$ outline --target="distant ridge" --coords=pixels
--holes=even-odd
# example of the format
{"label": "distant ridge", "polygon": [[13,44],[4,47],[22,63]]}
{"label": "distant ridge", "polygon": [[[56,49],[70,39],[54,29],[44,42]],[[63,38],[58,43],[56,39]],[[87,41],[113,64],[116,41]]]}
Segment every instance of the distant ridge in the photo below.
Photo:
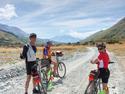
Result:
{"label": "distant ridge", "polygon": [[[29,40],[28,34],[21,30],[20,28],[6,25],[2,24],[0,24],[0,46],[5,45],[16,45],[14,46],[18,45],[22,45],[28,42]],[[48,40],[49,42],[49,39],[45,39],[37,38],[37,43],[35,44],[40,45],[44,45]],[[56,42],[54,41],[52,42],[56,44]]]}
{"label": "distant ridge", "polygon": [[24,37],[28,35],[28,34],[24,32],[24,31],[17,27],[5,25],[6,24],[0,24],[0,30],[2,31],[11,33],[19,37]]}
{"label": "distant ridge", "polygon": [[1,31],[0,29],[0,46],[4,46],[13,45],[20,45],[24,43],[19,39],[18,38],[17,36],[9,32]]}
{"label": "distant ridge", "polygon": [[73,36],[68,35],[65,35],[61,36],[56,36],[52,38],[51,39],[51,40],[63,43],[74,43],[79,41],[80,39],[72,37]]}
{"label": "distant ridge", "polygon": [[117,23],[110,28],[109,29],[100,31],[92,35],[84,40],[81,41],[81,43],[83,43],[91,41],[95,42],[99,41],[110,42],[108,43],[112,42],[116,42],[123,41],[125,40],[125,17],[122,19]]}

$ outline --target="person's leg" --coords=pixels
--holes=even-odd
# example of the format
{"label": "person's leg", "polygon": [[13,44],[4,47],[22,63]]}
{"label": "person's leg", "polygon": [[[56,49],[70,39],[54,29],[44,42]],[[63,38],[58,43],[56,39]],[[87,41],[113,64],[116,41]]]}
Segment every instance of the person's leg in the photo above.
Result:
{"label": "person's leg", "polygon": [[35,79],[38,74],[37,73],[37,66],[35,66],[35,63],[32,63],[30,67],[30,69],[31,67],[30,72],[32,76],[32,80],[33,88],[34,89],[36,85],[35,84]]}
{"label": "person's leg", "polygon": [[31,79],[31,75],[27,75],[26,81],[25,84],[25,93],[29,92],[28,91],[29,85]]}
{"label": "person's leg", "polygon": [[56,76],[57,72],[57,66],[58,66],[56,62],[52,62],[52,63],[54,66],[54,73]]}
{"label": "person's leg", "polygon": [[102,81],[103,83],[103,90],[107,93],[105,94],[109,94],[108,81],[109,80],[110,72],[108,69],[105,69],[103,73]]}
{"label": "person's leg", "polygon": [[105,94],[109,94],[109,89],[107,83],[103,83],[103,90],[107,93]]}

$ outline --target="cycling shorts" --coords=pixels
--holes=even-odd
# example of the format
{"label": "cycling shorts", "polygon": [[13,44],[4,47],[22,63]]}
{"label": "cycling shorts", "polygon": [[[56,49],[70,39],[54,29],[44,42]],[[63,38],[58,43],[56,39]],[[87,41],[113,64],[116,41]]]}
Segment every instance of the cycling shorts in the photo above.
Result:
{"label": "cycling shorts", "polygon": [[37,63],[35,62],[26,62],[26,71],[27,75],[32,75],[32,67]]}
{"label": "cycling shorts", "polygon": [[99,70],[100,74],[99,72],[99,78],[102,79],[102,83],[108,83],[109,77],[110,77],[110,73],[109,69],[101,68]]}

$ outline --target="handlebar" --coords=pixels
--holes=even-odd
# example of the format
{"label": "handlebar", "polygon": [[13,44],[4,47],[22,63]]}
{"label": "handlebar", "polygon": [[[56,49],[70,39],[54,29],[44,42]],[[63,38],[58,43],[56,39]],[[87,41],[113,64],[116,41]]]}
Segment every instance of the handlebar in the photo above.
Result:
{"label": "handlebar", "polygon": [[[110,61],[109,64],[112,64],[116,62]],[[89,62],[93,64],[95,63]],[[96,64],[98,64],[97,62]]]}
{"label": "handlebar", "polygon": [[110,62],[108,63],[111,64],[116,63],[112,61]]}

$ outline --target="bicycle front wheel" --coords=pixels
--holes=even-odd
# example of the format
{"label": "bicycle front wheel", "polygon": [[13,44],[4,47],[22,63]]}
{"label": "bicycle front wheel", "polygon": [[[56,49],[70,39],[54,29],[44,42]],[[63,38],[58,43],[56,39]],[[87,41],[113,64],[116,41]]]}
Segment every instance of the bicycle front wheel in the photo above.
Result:
{"label": "bicycle front wheel", "polygon": [[96,90],[95,89],[94,81],[90,81],[86,89],[84,94],[97,94]]}
{"label": "bicycle front wheel", "polygon": [[41,83],[42,89],[42,94],[47,94],[47,80],[48,82],[46,73],[43,69],[41,72],[41,77],[42,78],[41,81],[42,79]]}
{"label": "bicycle front wheel", "polygon": [[66,74],[66,67],[64,63],[63,62],[59,62],[57,70],[57,73],[60,78],[64,78]]}

